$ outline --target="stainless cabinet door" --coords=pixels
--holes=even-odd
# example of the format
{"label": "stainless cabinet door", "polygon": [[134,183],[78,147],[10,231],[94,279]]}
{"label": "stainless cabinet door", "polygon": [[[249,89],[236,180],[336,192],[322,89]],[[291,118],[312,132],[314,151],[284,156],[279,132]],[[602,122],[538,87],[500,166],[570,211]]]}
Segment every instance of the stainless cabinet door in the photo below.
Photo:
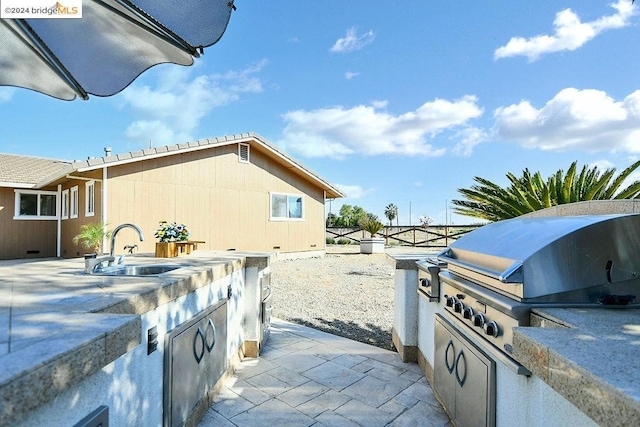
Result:
{"label": "stainless cabinet door", "polygon": [[434,388],[444,408],[452,419],[455,418],[455,378],[454,373],[455,357],[459,347],[454,344],[452,334],[444,327],[440,321],[436,321],[435,326],[435,351],[434,374]]}
{"label": "stainless cabinet door", "polygon": [[435,343],[434,388],[447,412],[456,425],[463,427],[488,426],[495,426],[495,362],[491,359],[480,349],[457,330],[454,326],[441,316],[437,315],[435,325]]}
{"label": "stainless cabinet door", "polygon": [[223,374],[227,366],[227,300],[205,310],[168,333],[166,340],[165,357],[165,414],[164,426],[181,426],[208,391],[213,387]]}
{"label": "stainless cabinet door", "polygon": [[488,404],[489,382],[489,366],[474,352],[472,347],[463,345],[461,341],[454,339],[458,344],[460,349],[456,356],[456,361],[454,371],[454,376],[456,380],[456,405],[455,416],[460,426],[486,426],[490,425]]}

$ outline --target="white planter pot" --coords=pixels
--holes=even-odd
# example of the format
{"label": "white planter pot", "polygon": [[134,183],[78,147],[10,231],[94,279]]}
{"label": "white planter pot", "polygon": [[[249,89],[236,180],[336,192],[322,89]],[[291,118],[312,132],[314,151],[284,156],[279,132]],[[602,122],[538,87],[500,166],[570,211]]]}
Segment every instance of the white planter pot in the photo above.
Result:
{"label": "white planter pot", "polygon": [[384,253],[384,246],[385,238],[377,238],[365,238],[361,239],[360,244],[360,252],[364,254],[380,253]]}

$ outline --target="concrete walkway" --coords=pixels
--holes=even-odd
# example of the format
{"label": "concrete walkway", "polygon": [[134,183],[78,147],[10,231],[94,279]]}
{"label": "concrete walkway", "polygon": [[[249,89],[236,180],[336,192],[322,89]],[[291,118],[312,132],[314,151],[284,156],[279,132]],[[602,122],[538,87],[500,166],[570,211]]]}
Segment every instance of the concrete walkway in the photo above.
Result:
{"label": "concrete walkway", "polygon": [[451,426],[450,422],[417,364],[403,363],[396,353],[277,319],[272,319],[271,335],[259,359],[245,359],[201,421],[198,427],[223,426],[279,427],[284,426],[367,426]]}

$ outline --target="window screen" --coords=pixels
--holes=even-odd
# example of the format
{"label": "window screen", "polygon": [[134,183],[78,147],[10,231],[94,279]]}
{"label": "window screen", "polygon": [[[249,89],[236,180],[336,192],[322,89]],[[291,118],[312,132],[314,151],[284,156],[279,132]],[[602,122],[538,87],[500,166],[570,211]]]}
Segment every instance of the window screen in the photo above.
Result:
{"label": "window screen", "polygon": [[296,219],[303,219],[303,197],[299,195],[294,195],[271,193],[271,219],[279,220]]}
{"label": "window screen", "polygon": [[19,216],[37,216],[38,212],[37,213],[38,203],[38,194],[20,194],[20,205]]}

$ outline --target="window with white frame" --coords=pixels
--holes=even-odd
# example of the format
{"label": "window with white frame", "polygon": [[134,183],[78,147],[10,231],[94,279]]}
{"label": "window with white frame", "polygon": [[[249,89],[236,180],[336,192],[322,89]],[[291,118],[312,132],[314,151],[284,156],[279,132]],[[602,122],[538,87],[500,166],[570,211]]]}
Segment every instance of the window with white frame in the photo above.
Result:
{"label": "window with white frame", "polygon": [[69,217],[69,191],[68,189],[61,191],[61,219],[68,219]]}
{"label": "window with white frame", "polygon": [[58,218],[57,213],[58,208],[57,201],[57,193],[52,191],[26,190],[15,190],[15,210],[14,219],[54,220]]}
{"label": "window with white frame", "polygon": [[270,193],[270,220],[304,220],[304,199],[302,195],[277,193],[276,193]]}
{"label": "window with white frame", "polygon": [[90,217],[95,215],[95,181],[89,181],[85,183],[85,216]]}
{"label": "window with white frame", "polygon": [[78,194],[78,186],[75,186],[70,189],[70,209],[69,207],[70,214],[69,218],[78,218],[79,199]]}

